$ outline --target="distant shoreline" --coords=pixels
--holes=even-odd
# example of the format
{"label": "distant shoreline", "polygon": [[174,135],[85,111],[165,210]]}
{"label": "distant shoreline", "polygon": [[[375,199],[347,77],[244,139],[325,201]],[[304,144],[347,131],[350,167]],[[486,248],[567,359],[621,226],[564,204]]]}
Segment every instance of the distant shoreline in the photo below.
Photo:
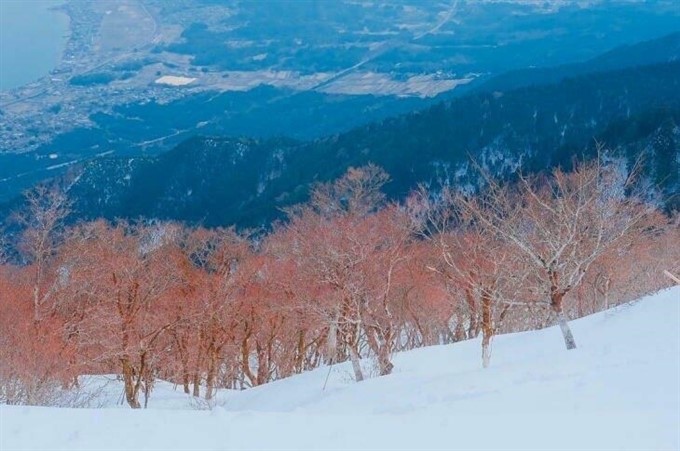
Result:
{"label": "distant shoreline", "polygon": [[58,55],[57,62],[55,66],[52,70],[59,68],[63,63],[64,59],[64,55],[68,48],[71,42],[73,34],[72,31],[73,31],[72,27],[73,19],[66,6],[69,0],[62,0],[60,4],[52,6],[48,8],[51,12],[65,16],[67,21],[66,30],[65,34],[61,37],[64,41],[63,46],[60,51]]}
{"label": "distant shoreline", "polygon": [[[10,9],[9,3],[4,5],[6,16],[2,24],[3,28],[10,28],[5,30],[3,53],[12,55],[8,49],[19,48],[13,54],[20,53],[25,60],[32,63],[38,60],[38,64],[25,66],[26,76],[21,75],[23,60],[15,56],[9,56],[0,67],[5,72],[0,89],[1,93],[10,93],[33,83],[41,83],[63,64],[65,54],[72,39],[72,19],[66,7],[68,0],[44,0],[31,5],[32,10],[20,11],[16,9]],[[32,29],[26,25],[33,17],[37,17]],[[40,64],[45,61],[48,53],[50,57],[50,64]],[[16,40],[6,38],[16,35],[23,36]],[[48,48],[49,44],[58,41],[54,47]],[[29,33],[19,32],[26,29],[31,30]]]}

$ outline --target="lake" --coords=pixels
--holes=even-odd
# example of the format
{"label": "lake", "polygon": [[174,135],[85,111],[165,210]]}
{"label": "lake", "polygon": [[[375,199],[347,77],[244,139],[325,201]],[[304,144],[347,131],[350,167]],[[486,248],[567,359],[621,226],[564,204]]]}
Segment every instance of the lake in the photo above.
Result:
{"label": "lake", "polygon": [[69,20],[66,14],[51,8],[63,4],[64,0],[0,0],[0,90],[10,89],[31,82],[48,74],[58,63],[66,43],[69,26]]}

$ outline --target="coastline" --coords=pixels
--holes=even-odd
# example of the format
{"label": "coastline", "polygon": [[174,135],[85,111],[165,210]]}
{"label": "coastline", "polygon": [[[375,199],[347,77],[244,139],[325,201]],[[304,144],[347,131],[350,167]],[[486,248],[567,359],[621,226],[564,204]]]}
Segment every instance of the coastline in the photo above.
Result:
{"label": "coastline", "polygon": [[[5,13],[9,15],[4,18],[2,25],[6,29],[4,38],[15,35],[22,36],[15,41],[10,39],[2,50],[9,61],[5,60],[0,65],[0,70],[5,71],[5,76],[0,81],[0,93],[7,94],[20,90],[27,85],[44,83],[46,78],[50,77],[54,71],[61,67],[64,61],[64,56],[72,39],[72,26],[73,20],[68,11],[67,0],[44,0],[33,6],[31,11],[23,11],[10,3],[4,3]],[[25,25],[34,17],[38,17],[32,28]],[[26,66],[23,70],[24,58],[34,64]]]}
{"label": "coastline", "polygon": [[71,44],[73,33],[72,25],[74,21],[68,7],[68,0],[62,0],[60,4],[49,7],[48,9],[55,14],[59,14],[66,18],[66,30],[62,37],[63,43],[58,55],[55,67],[50,72],[60,68],[63,63],[65,53]]}

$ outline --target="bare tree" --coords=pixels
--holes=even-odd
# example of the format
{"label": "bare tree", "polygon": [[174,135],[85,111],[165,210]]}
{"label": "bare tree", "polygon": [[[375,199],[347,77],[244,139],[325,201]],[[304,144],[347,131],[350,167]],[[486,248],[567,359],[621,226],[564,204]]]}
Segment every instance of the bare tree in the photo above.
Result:
{"label": "bare tree", "polygon": [[33,273],[32,279],[33,283],[32,292],[34,320],[39,321],[42,317],[43,306],[52,296],[54,287],[48,274],[48,268],[57,252],[58,247],[61,241],[65,219],[70,214],[72,202],[68,198],[66,193],[58,184],[42,184],[25,193],[26,206],[22,210],[14,214],[15,221],[24,229],[20,246]]}
{"label": "bare tree", "polygon": [[389,180],[389,176],[381,167],[371,164],[358,168],[350,167],[342,177],[332,182],[314,185],[311,193],[310,206],[319,213],[326,216],[340,214],[346,214],[358,216],[362,216],[374,211],[384,203],[385,196],[381,189]]}
{"label": "bare tree", "polygon": [[172,300],[173,290],[179,283],[178,274],[178,263],[171,252],[173,244],[173,227],[168,225],[153,226],[133,226],[123,223],[112,227],[101,221],[79,227],[73,233],[72,242],[74,246],[70,249],[69,284],[79,293],[80,303],[72,309],[88,309],[82,317],[79,335],[82,347],[88,349],[97,364],[120,368],[123,378],[126,402],[133,408],[141,408],[139,394],[143,392],[147,401],[162,354],[165,335],[179,321],[169,314],[168,303]]}
{"label": "bare tree", "polygon": [[570,174],[556,168],[548,177],[522,177],[516,185],[502,185],[490,178],[488,190],[480,196],[459,197],[459,203],[481,228],[507,242],[523,255],[527,264],[535,270],[529,281],[536,293],[549,304],[561,329],[567,349],[575,349],[576,345],[564,311],[564,297],[580,284],[592,263],[607,250],[629,238],[643,233],[654,208],[626,192],[632,181],[613,166],[605,166],[598,160],[591,163],[578,163]]}
{"label": "bare tree", "polygon": [[[360,229],[366,218],[380,208],[385,198],[380,188],[389,180],[388,174],[374,164],[358,168],[351,168],[339,179],[331,183],[319,184],[312,189],[310,204],[288,210],[291,221],[286,232],[291,243],[291,252],[297,259],[296,263],[320,288],[322,295],[312,301],[310,305],[328,324],[328,342],[333,348],[330,362],[336,362],[339,350],[347,353],[357,381],[362,381],[364,377],[360,362],[360,344],[366,310],[367,299],[368,275],[363,267],[369,258],[371,243],[367,242]],[[384,366],[381,372],[389,373],[391,366],[383,349],[380,353]],[[376,338],[376,343],[383,343],[383,338]]]}
{"label": "bare tree", "polygon": [[443,188],[435,197],[421,186],[408,200],[407,205],[417,231],[436,248],[437,258],[427,268],[442,277],[445,282],[456,287],[455,293],[465,300],[458,305],[465,306],[469,320],[468,337],[476,337],[480,328],[482,333],[482,363],[484,368],[489,367],[491,355],[491,343],[511,308],[526,304],[518,300],[522,294],[527,276],[527,269],[515,248],[498,238],[496,234],[477,227],[474,218],[464,214],[465,208],[457,204],[461,199],[448,188]]}

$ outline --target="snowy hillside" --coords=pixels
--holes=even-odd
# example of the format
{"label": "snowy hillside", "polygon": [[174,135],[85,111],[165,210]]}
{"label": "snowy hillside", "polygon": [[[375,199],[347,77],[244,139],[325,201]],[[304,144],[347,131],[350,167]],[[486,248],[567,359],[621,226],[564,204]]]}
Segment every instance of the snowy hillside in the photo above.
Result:
{"label": "snowy hillside", "polygon": [[[566,352],[558,328],[497,337],[493,346],[492,367],[482,371],[478,341],[421,349],[395,356],[395,374],[354,384],[348,367],[337,365],[332,371],[324,391],[328,367],[243,392],[222,392],[213,411],[199,411],[196,404],[168,384],[157,385],[148,410],[108,409],[63,409],[5,406],[0,408],[0,449],[463,449],[678,449],[680,445],[680,286],[626,306],[573,322],[573,329],[579,349]],[[107,407],[116,407],[122,388],[113,380],[105,388],[100,402]],[[101,377],[90,382],[101,383]]]}

